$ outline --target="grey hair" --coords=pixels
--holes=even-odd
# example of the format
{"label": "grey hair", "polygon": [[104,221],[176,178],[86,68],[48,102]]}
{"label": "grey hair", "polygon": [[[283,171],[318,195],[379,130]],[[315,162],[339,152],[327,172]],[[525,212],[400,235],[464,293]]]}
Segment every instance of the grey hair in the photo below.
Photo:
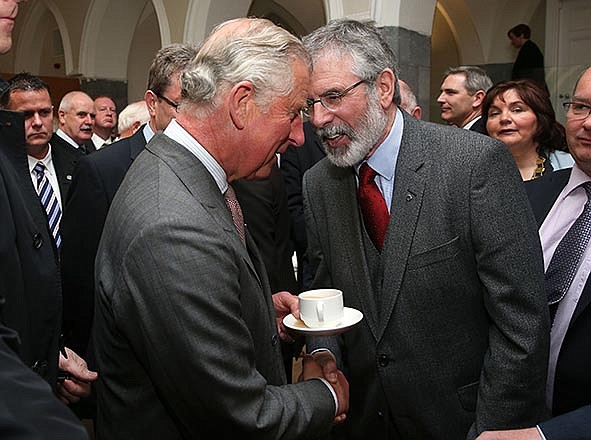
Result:
{"label": "grey hair", "polygon": [[147,123],[150,119],[150,117],[146,102],[143,100],[128,104],[120,113],[118,117],[118,132],[121,133],[127,130],[132,127],[135,122],[138,121],[142,124]]}
{"label": "grey hair", "polygon": [[418,105],[416,96],[408,84],[404,81],[400,80],[399,83],[401,94],[400,92],[401,98],[401,106],[409,113]]}
{"label": "grey hair", "polygon": [[394,104],[400,104],[400,95],[398,81],[399,76],[396,55],[373,22],[362,22],[346,19],[332,21],[303,38],[304,45],[310,54],[313,61],[323,54],[330,53],[341,57],[352,56],[352,73],[361,79],[369,81],[375,80],[382,71],[389,67],[394,73],[396,78],[395,87]]}
{"label": "grey hair", "polygon": [[149,69],[147,88],[157,95],[161,95],[165,93],[167,89],[171,86],[171,80],[175,73],[179,72],[185,69],[192,59],[194,59],[198,52],[198,46],[188,43],[176,43],[165,46],[158,51]]}
{"label": "grey hair", "polygon": [[473,95],[481,90],[486,93],[493,86],[493,82],[484,69],[476,66],[460,66],[458,67],[451,67],[446,70],[444,74],[444,78],[453,74],[463,74],[465,78],[465,87],[469,95]]}
{"label": "grey hair", "polygon": [[[292,63],[296,59],[303,61],[310,70],[311,64],[309,56],[298,38],[266,19],[245,18],[224,22],[215,28],[205,42],[197,56],[180,76],[181,96],[181,109],[186,104],[205,108],[209,110],[217,107],[219,98],[225,90],[242,81],[250,81],[254,87],[256,101],[263,112],[273,99],[279,96],[287,96],[292,92],[295,85]],[[241,22],[245,23],[246,27],[235,32],[217,34],[225,26]]]}

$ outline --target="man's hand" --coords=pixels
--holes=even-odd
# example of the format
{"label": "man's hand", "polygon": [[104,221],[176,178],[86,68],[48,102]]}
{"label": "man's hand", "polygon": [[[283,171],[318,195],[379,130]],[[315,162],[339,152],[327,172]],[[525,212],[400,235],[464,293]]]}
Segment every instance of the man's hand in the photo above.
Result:
{"label": "man's hand", "polygon": [[476,440],[541,440],[541,437],[537,428],[533,426],[533,428],[511,430],[491,431],[487,431],[478,436]]}
{"label": "man's hand", "polygon": [[[349,384],[343,373],[336,369],[336,363],[334,363],[334,372],[331,366],[331,377],[333,380],[329,380],[330,384],[335,392],[337,397],[338,405],[336,416],[334,420],[334,424],[342,423],[346,418],[349,406]],[[303,371],[300,380],[308,380],[314,378],[325,378],[324,367],[319,364],[315,357],[311,355],[305,355],[303,358]],[[319,360],[324,361],[328,360],[329,356],[323,356],[318,358]],[[334,361],[334,356],[328,351],[321,352],[322,353],[328,353]]]}
{"label": "man's hand", "polygon": [[73,351],[66,347],[65,349],[68,357],[67,359],[60,352],[59,363],[59,369],[68,373],[71,377],[59,382],[57,388],[57,396],[61,401],[67,405],[78,402],[80,398],[89,396],[91,389],[91,383],[95,381],[98,377],[98,373],[88,370],[86,362]]}
{"label": "man's hand", "polygon": [[286,291],[282,291],[272,295],[278,331],[280,338],[285,341],[290,342],[293,340],[286,331],[282,321],[283,321],[284,317],[291,313],[297,318],[299,319],[299,306],[298,297]]}

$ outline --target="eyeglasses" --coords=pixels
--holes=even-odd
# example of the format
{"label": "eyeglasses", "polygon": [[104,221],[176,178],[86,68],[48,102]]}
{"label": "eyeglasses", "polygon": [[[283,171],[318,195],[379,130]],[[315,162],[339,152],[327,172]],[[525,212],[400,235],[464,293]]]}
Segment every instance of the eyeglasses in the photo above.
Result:
{"label": "eyeglasses", "polygon": [[337,111],[341,104],[344,97],[353,90],[360,85],[367,82],[368,80],[362,79],[344,90],[339,92],[337,91],[330,91],[322,95],[317,99],[308,98],[306,101],[307,106],[303,110],[303,115],[310,119],[314,113],[314,107],[316,103],[320,103],[327,110],[333,112]]}
{"label": "eyeglasses", "polygon": [[591,113],[591,106],[583,103],[577,102],[566,102],[562,104],[568,118],[575,119],[584,119],[588,117]]}
{"label": "eyeglasses", "polygon": [[163,95],[158,93],[155,93],[158,98],[162,100],[168,104],[176,110],[178,110],[178,108],[179,104],[175,102]]}

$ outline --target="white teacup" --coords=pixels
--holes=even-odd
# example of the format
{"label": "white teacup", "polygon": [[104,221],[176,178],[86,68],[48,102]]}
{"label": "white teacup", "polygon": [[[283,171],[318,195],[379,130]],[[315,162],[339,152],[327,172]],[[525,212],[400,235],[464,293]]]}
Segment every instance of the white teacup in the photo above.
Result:
{"label": "white teacup", "polygon": [[342,291],[335,289],[318,289],[302,292],[299,296],[300,319],[310,328],[327,327],[337,326],[342,320],[344,316],[343,298]]}

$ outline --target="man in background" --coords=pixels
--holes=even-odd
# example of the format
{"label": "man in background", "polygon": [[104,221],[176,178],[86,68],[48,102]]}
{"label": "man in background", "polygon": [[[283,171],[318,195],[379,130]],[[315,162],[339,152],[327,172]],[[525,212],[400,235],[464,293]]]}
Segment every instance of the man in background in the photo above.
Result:
{"label": "man in background", "polygon": [[118,130],[119,136],[117,140],[124,139],[133,135],[142,126],[150,121],[150,116],[146,102],[142,100],[130,104],[123,109],[118,117]]}
{"label": "man in background", "polygon": [[62,224],[62,232],[64,243],[61,255],[61,260],[64,306],[64,332],[66,340],[77,352],[86,353],[92,324],[94,305],[94,262],[105,220],[111,203],[129,167],[153,136],[155,132],[164,130],[172,118],[177,114],[176,108],[158,96],[163,96],[175,103],[180,100],[181,94],[178,82],[180,73],[197,54],[197,48],[189,44],[173,44],[160,49],[157,53],[150,68],[144,102],[148,109],[149,122],[139,127],[135,134],[116,143],[95,154],[84,156],[76,169],[67,201]]}
{"label": "man in background", "polygon": [[94,99],[95,113],[95,119],[93,127],[93,133],[91,139],[94,146],[95,150],[99,150],[106,145],[110,144],[114,135],[114,131],[117,127],[117,118],[116,105],[110,97],[106,96],[100,96]]}
{"label": "man in background", "polygon": [[486,128],[482,120],[482,104],[487,91],[493,86],[492,81],[483,69],[475,66],[462,66],[448,69],[444,74],[444,79],[441,86],[441,93],[437,99],[441,109],[441,117],[447,124],[468,130],[474,131],[482,134],[486,134]]}
{"label": "man in background", "polygon": [[417,119],[422,119],[422,108],[418,105],[416,96],[408,84],[402,80],[398,80],[399,84],[401,99],[400,107],[409,113],[409,114]]}
{"label": "man in background", "polygon": [[94,121],[96,116],[94,103],[90,97],[86,93],[79,91],[73,91],[66,94],[60,102],[58,112],[58,129],[53,136],[51,140],[53,145],[60,145],[61,147],[75,151],[80,155],[86,154],[95,151],[96,149],[91,139],[93,132]]}
{"label": "man in background", "polygon": [[[38,436],[49,439],[86,439],[85,432],[72,415],[50,392],[56,385],[59,342],[58,338],[61,313],[59,282],[56,253],[42,208],[32,185],[24,183],[28,177],[24,139],[24,118],[21,114],[0,110],[0,223],[3,229],[0,235],[0,331],[0,424],[3,433],[24,438],[32,438]],[[12,45],[12,33],[14,20],[18,13],[20,0],[4,0],[0,4],[0,53],[7,53]],[[20,156],[19,166],[15,168],[4,152],[10,149]],[[4,90],[6,83],[1,81],[0,92]],[[21,331],[18,335],[14,332],[15,328]]]}
{"label": "man in background", "polygon": [[519,24],[509,30],[507,35],[513,47],[519,50],[517,57],[513,65],[511,79],[531,79],[537,81],[542,87],[547,89],[545,80],[544,63],[544,58],[542,52],[534,42],[530,40],[531,34],[531,28],[526,24]]}

